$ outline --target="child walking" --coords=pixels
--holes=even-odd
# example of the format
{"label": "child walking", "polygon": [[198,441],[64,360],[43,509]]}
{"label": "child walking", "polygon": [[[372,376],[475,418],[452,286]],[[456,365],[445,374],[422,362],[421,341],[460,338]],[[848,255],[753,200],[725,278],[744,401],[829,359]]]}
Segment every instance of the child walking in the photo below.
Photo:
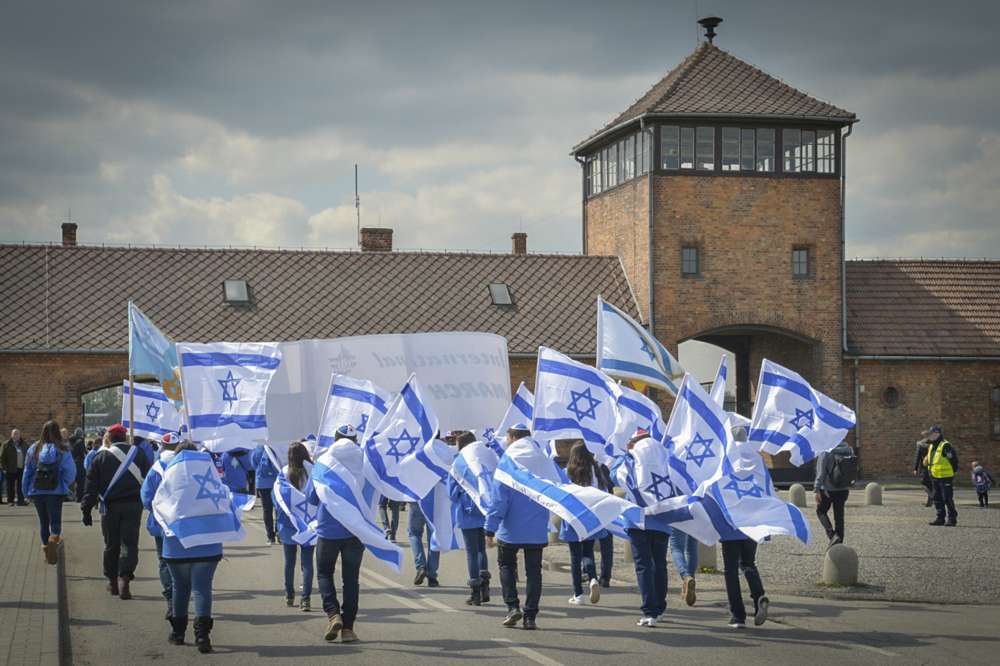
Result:
{"label": "child walking", "polygon": [[972,461],[972,481],[975,487],[977,494],[980,508],[988,508],[989,499],[988,498],[988,493],[994,482],[994,480],[990,472],[983,467],[978,461]]}

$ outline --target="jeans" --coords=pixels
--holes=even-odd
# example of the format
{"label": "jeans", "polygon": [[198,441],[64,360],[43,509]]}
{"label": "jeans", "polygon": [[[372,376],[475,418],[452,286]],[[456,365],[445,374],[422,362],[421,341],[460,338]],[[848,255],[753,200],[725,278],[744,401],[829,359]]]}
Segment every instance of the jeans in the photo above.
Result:
{"label": "jeans", "polygon": [[[430,550],[430,528],[427,524],[424,514],[417,503],[410,503],[408,534],[416,570],[424,569],[429,578],[437,578],[438,566],[440,555],[439,551]],[[426,557],[422,538],[426,527],[428,545]]]}
{"label": "jeans", "polygon": [[488,561],[485,542],[485,532],[483,528],[463,528],[462,531],[465,544],[469,585],[475,585],[480,584],[483,572],[488,572]]}
{"label": "jeans", "polygon": [[301,549],[302,590],[301,595],[302,600],[308,600],[311,595],[314,569],[314,554],[315,546],[304,546],[283,544],[284,556],[284,582],[286,597],[291,600],[294,596],[294,575],[297,553]]}
{"label": "jeans", "polygon": [[630,538],[635,570],[642,603],[641,607],[644,617],[658,617],[665,612],[667,604],[667,563],[668,533],[652,530],[629,529],[627,532]]}
{"label": "jeans", "polygon": [[671,556],[678,573],[682,580],[689,577],[694,577],[698,567],[698,541],[684,532],[675,529],[670,533],[669,544]]}
{"label": "jeans", "polygon": [[47,544],[50,536],[55,535],[61,535],[62,512],[64,496],[52,494],[33,495],[32,499],[38,516],[42,545]]}
{"label": "jeans", "polygon": [[601,569],[600,578],[602,581],[609,582],[612,576],[613,563],[614,557],[614,550],[613,535],[609,535],[599,540],[601,560]]}
{"label": "jeans", "polygon": [[392,500],[384,499],[380,504],[379,508],[382,525],[389,538],[394,540],[397,533],[399,521],[400,506],[398,502]]}
{"label": "jeans", "polygon": [[542,590],[542,563],[543,545],[518,545],[498,542],[498,558],[501,586],[504,600],[509,610],[520,608],[520,603],[517,590],[517,551],[523,549],[526,580],[526,597],[523,609],[524,617],[533,618],[537,616]]}
{"label": "jeans", "polygon": [[269,542],[273,542],[275,538],[274,515],[275,511],[273,502],[272,489],[258,489],[257,494],[261,501],[263,512],[263,519],[265,527],[265,531]]}
{"label": "jeans", "polygon": [[187,617],[189,604],[192,593],[194,597],[195,617],[211,617],[212,605],[212,587],[214,575],[218,565],[218,561],[174,561],[168,560],[167,563],[173,584],[172,611],[174,617]]}
{"label": "jeans", "polygon": [[143,506],[138,502],[116,502],[107,504],[107,513],[101,517],[101,524],[105,542],[103,564],[105,577],[110,578],[121,577],[132,579],[138,562],[138,544]]}
{"label": "jeans", "polygon": [[938,521],[945,521],[946,511],[949,523],[957,521],[957,512],[953,497],[953,477],[948,478],[933,478],[934,502]]}
{"label": "jeans", "polygon": [[756,609],[758,601],[765,593],[761,579],[755,563],[755,557],[757,549],[757,543],[751,539],[742,539],[733,541],[722,541],[722,550],[724,565],[724,575],[727,595],[732,616],[741,621],[746,621],[746,612],[743,600],[739,576],[741,571],[746,579]]}
{"label": "jeans", "polygon": [[[850,490],[834,490],[832,491],[824,491],[816,509],[818,520],[824,528],[828,538],[839,537],[842,542],[844,538],[844,509]],[[832,506],[835,521],[831,524],[828,513]]]}
{"label": "jeans", "polygon": [[159,575],[163,596],[167,601],[168,609],[172,609],[173,583],[168,564],[162,557],[163,541],[163,536],[154,537],[157,555],[159,562]]}
{"label": "jeans", "polygon": [[578,542],[568,542],[571,558],[571,576],[575,596],[583,595],[583,587],[582,572],[587,572],[588,580],[597,578],[596,566],[594,556],[594,539]]}
{"label": "jeans", "polygon": [[[343,539],[327,539],[319,538],[316,548],[316,565],[318,588],[322,599],[323,609],[328,617],[341,613],[345,629],[353,629],[358,610],[359,598],[359,579],[361,564],[365,550],[361,541],[355,537]],[[343,605],[338,599],[333,577],[338,557],[342,560],[342,581]]]}

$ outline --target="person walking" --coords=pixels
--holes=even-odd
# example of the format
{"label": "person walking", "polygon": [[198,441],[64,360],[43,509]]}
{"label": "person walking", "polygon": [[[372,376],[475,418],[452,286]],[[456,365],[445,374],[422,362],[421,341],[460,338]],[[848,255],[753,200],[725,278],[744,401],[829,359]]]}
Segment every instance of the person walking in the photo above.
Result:
{"label": "person walking", "polygon": [[[601,589],[597,574],[594,555],[594,538],[581,539],[567,521],[561,521],[560,539],[568,544],[570,552],[570,560],[571,578],[574,596],[569,599],[570,604],[579,605],[585,602],[583,578],[585,572],[588,579],[587,585],[590,603],[595,604],[600,600]],[[596,479],[595,472],[596,462],[593,455],[582,441],[573,445],[567,458],[566,473],[571,483],[579,486],[590,487],[595,484]]]}
{"label": "person walking", "polygon": [[696,580],[695,576],[698,568],[698,541],[686,533],[675,528],[671,528],[668,540],[668,545],[672,561],[682,582],[681,597],[687,606],[694,606],[697,598],[696,591]]}
{"label": "person walking", "polygon": [[249,494],[249,473],[252,469],[250,452],[246,449],[233,449],[222,454],[222,466],[224,470],[223,483],[234,493]]}
{"label": "person walking", "polygon": [[914,461],[913,472],[914,477],[920,475],[920,482],[924,487],[926,495],[925,507],[930,507],[933,502],[934,491],[930,473],[925,463],[929,447],[929,443],[926,437],[916,441],[916,452]]}
{"label": "person walking", "polygon": [[977,461],[972,461],[972,471],[971,475],[973,485],[977,493],[977,499],[981,508],[988,508],[989,499],[987,494],[994,483],[993,475]]}
{"label": "person walking", "polygon": [[24,467],[21,480],[24,495],[31,499],[37,512],[43,553],[48,564],[57,564],[62,543],[62,506],[70,487],[76,477],[76,468],[71,455],[60,434],[59,424],[49,420],[43,427],[40,440],[31,446],[24,457]]}
{"label": "person walking", "polygon": [[[408,535],[416,571],[414,585],[422,585],[426,578],[428,587],[435,588],[440,586],[438,578],[438,568],[440,557],[440,551],[431,550],[431,529],[418,502],[410,502],[409,506]],[[424,549],[424,535],[426,531],[427,549]]]}
{"label": "person walking", "polygon": [[261,499],[261,503],[266,536],[269,545],[273,545],[276,539],[275,520],[275,511],[272,492],[277,478],[278,472],[264,448],[263,444],[257,446],[251,454],[250,462],[253,469],[257,496]]}
{"label": "person walking", "polygon": [[948,440],[944,438],[941,426],[935,424],[925,433],[929,443],[925,464],[929,471],[934,490],[934,501],[936,512],[936,518],[928,524],[934,526],[957,526],[957,512],[954,501],[954,477],[958,468],[958,457],[955,448]]}
{"label": "person walking", "polygon": [[23,490],[22,480],[24,472],[26,455],[30,445],[22,437],[19,429],[13,429],[10,438],[4,443],[0,452],[0,463],[3,467],[8,480],[7,487],[7,500],[9,505],[14,505],[16,500],[16,505],[23,506],[27,504]]}
{"label": "person walking", "polygon": [[[491,575],[489,569],[484,526],[486,518],[474,501],[453,476],[449,475],[447,482],[448,493],[453,505],[455,517],[455,523],[462,531],[465,546],[470,597],[464,602],[469,605],[479,606],[490,601],[489,586]],[[459,434],[455,440],[459,451],[469,446],[488,446],[481,442],[477,442],[474,434],[467,431]]]}
{"label": "person walking", "polygon": [[[610,531],[602,530],[596,537],[598,542],[601,562],[600,567],[599,583],[602,588],[609,588],[612,576],[614,556],[614,538]],[[603,464],[597,464],[597,486],[606,492],[613,493],[614,485],[611,479],[609,467]]]}
{"label": "person walking", "polygon": [[83,464],[87,451],[83,428],[76,428],[69,440],[69,447],[76,469],[75,499],[78,503],[82,501],[85,487],[85,472]]}
{"label": "person walking", "polygon": [[152,503],[163,476],[166,467],[174,457],[178,441],[172,433],[168,433],[162,436],[160,444],[160,454],[158,460],[152,464],[149,471],[144,480],[140,490],[140,497],[143,507],[148,511],[147,530],[154,539],[159,567],[158,573],[161,585],[161,592],[167,603],[166,619],[173,626],[172,600],[173,594],[173,586],[168,564],[163,555],[164,533],[153,512]]}
{"label": "person walking", "polygon": [[747,582],[754,605],[754,624],[759,627],[767,620],[769,604],[755,560],[758,543],[742,534],[725,535],[721,542],[724,566],[724,579],[731,616],[729,622],[729,626],[737,629],[745,627],[747,617],[740,582],[740,573],[742,573]]}
{"label": "person walking", "polygon": [[[299,543],[294,538],[297,531],[292,518],[285,512],[283,503],[275,501],[278,507],[277,516],[277,534],[283,548],[284,570],[284,585],[287,607],[293,607],[295,599],[294,579],[296,560],[299,560],[302,577],[302,582],[299,609],[305,613],[311,610],[311,595],[314,571],[314,553],[316,541],[315,537],[307,543]],[[291,485],[301,493],[305,493],[308,489],[312,464],[308,451],[303,443],[297,442],[291,445],[288,452],[288,464],[283,468],[282,473]],[[279,491],[279,486],[273,486],[273,491],[276,495]]]}
{"label": "person walking", "polygon": [[141,488],[150,465],[141,449],[127,442],[128,432],[120,423],[107,429],[111,445],[101,450],[93,460],[88,474],[84,499],[81,505],[84,525],[92,525],[92,509],[97,506],[101,514],[101,527],[105,542],[103,565],[105,577],[109,580],[107,589],[110,594],[127,601],[132,598],[130,587],[138,561],[138,544],[142,513]]}
{"label": "person walking", "polygon": [[379,499],[379,507],[380,517],[386,538],[391,541],[395,541],[398,529],[400,508],[401,503],[383,496]]}
{"label": "person walking", "polygon": [[[844,523],[845,515],[845,505],[850,493],[850,489],[857,479],[857,458],[853,449],[843,440],[838,446],[828,452],[821,452],[816,458],[816,476],[814,484],[817,518],[826,531],[830,546],[844,542],[845,531]],[[834,517],[832,525],[828,515],[832,506]]]}

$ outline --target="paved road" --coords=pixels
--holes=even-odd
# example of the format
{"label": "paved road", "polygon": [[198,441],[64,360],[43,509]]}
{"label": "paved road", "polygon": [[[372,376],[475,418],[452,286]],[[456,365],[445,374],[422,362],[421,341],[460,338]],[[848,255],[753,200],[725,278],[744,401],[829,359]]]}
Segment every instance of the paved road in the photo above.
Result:
{"label": "paved road", "polygon": [[[976,663],[995,663],[1000,650],[1000,607],[951,606],[831,601],[781,596],[773,599],[773,622],[737,633],[727,628],[723,593],[709,590],[694,608],[679,607],[673,587],[667,624],[652,630],[637,628],[637,595],[632,585],[620,584],[607,591],[598,606],[571,607],[568,574],[547,571],[538,632],[502,628],[503,606],[498,602],[473,610],[463,605],[464,553],[447,553],[442,560],[442,589],[412,588],[412,565],[399,576],[367,555],[362,578],[361,611],[356,628],[363,642],[354,645],[328,644],[321,639],[326,624],[321,612],[305,613],[284,606],[280,548],[266,546],[258,516],[250,516],[247,542],[229,548],[216,576],[214,655],[203,657],[192,647],[168,646],[152,541],[144,533],[134,600],[124,602],[106,595],[100,575],[100,531],[79,526],[76,508],[67,505],[67,567],[74,664],[99,664],[136,662],[246,664],[261,661],[310,664],[346,657],[359,664],[412,663],[422,658],[460,663],[472,661],[491,663],[602,664],[625,657],[635,662],[728,663],[769,662],[775,664],[817,664],[952,663],[959,658]],[[319,607],[318,593],[314,592],[313,605]]]}

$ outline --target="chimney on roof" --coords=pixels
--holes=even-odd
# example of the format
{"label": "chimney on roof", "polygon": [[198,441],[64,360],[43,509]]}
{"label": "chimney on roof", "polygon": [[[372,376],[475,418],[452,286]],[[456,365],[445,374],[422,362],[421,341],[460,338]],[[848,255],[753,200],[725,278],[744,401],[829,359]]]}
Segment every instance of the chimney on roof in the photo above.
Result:
{"label": "chimney on roof", "polygon": [[710,16],[701,19],[696,22],[706,29],[705,36],[709,44],[712,44],[715,36],[716,36],[715,28],[724,21],[721,17]]}
{"label": "chimney on roof", "polygon": [[392,243],[393,229],[389,228],[376,228],[366,227],[361,229],[361,250],[364,252],[392,252]]}
{"label": "chimney on roof", "polygon": [[527,255],[527,234],[523,232],[517,232],[512,235],[512,253],[515,255]]}
{"label": "chimney on roof", "polygon": [[78,224],[71,222],[66,222],[61,224],[62,236],[62,246],[67,247],[73,247],[77,245],[77,232]]}

